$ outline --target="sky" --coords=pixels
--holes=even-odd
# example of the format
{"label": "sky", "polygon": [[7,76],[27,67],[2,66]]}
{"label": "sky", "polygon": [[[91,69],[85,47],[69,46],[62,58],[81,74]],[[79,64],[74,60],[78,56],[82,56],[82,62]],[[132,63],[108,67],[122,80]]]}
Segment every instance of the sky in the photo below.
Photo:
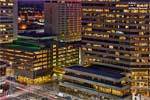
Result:
{"label": "sky", "polygon": [[17,0],[20,1],[44,1],[42,0]]}
{"label": "sky", "polygon": [[23,2],[27,3],[31,3],[31,2],[35,4],[38,3],[42,3],[40,2],[45,0],[17,0],[20,2],[25,3]]}
{"label": "sky", "polygon": [[21,1],[44,1],[42,0],[18,0]]}

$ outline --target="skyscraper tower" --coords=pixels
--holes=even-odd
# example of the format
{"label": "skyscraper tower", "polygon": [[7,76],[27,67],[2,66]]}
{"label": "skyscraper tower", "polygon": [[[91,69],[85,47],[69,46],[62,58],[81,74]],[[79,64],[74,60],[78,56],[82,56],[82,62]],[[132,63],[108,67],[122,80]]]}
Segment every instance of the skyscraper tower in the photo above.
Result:
{"label": "skyscraper tower", "polygon": [[77,41],[81,40],[81,3],[80,1],[82,0],[46,0],[45,3],[45,32],[52,35],[56,36],[58,40],[68,42]]}
{"label": "skyscraper tower", "polygon": [[[18,25],[17,20],[17,0],[0,0],[0,50],[1,48],[1,44],[8,43],[9,43],[16,39],[17,33],[17,27],[18,29],[17,23]],[[0,55],[0,82],[0,96],[2,96],[6,94],[8,92],[9,86],[5,81],[6,79],[6,75],[9,74],[11,74],[6,71],[10,65],[7,61],[4,61],[2,55]]]}
{"label": "skyscraper tower", "polygon": [[131,89],[133,94],[139,94],[146,97],[150,96],[150,89],[149,91],[150,84],[149,79],[150,81],[150,58],[149,60],[150,56],[149,54],[150,50],[150,37],[149,39],[150,33],[150,26],[149,28],[150,22],[150,5],[149,0],[83,0],[83,5],[82,3],[83,9],[83,18],[82,22],[83,28],[82,34],[83,33],[83,54],[83,58],[84,64],[97,64],[101,66],[105,66],[107,68],[113,68],[121,70],[124,70],[125,74],[129,76],[129,80],[131,83]]}
{"label": "skyscraper tower", "polygon": [[17,21],[17,0],[0,0],[0,43],[6,43],[11,42],[16,39],[17,29],[18,28],[17,25],[18,24]]}

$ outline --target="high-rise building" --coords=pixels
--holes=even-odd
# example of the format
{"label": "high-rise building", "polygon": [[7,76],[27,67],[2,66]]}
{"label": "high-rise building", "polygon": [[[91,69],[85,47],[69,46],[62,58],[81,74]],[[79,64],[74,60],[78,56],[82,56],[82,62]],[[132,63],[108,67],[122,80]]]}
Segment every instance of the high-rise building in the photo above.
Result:
{"label": "high-rise building", "polygon": [[74,65],[78,65],[80,62],[80,51],[79,42],[77,42],[81,40],[81,0],[45,0],[44,6],[45,24],[45,33],[51,35],[57,41],[53,41],[51,51],[52,49],[52,59],[53,63],[52,63],[54,74],[52,75],[55,75],[60,78],[62,78],[62,76],[64,73],[64,72],[63,68],[66,67]]}
{"label": "high-rise building", "polygon": [[0,0],[0,43],[6,43],[11,42],[16,39],[17,29],[18,28],[17,25],[17,0]]}
{"label": "high-rise building", "polygon": [[53,70],[55,74],[56,74],[58,78],[62,78],[62,76],[64,73],[64,72],[63,68],[75,65],[79,65],[80,61],[80,49],[79,45],[80,46],[79,42],[72,42],[68,43],[64,42],[53,41],[53,44],[51,49],[52,53],[52,65],[54,69]]}
{"label": "high-rise building", "polygon": [[149,79],[150,81],[150,68],[149,70],[150,64],[150,54],[149,56],[150,48],[150,37],[149,39],[150,33],[150,26],[149,28],[150,22],[150,5],[149,0],[83,0],[82,8],[83,14],[82,22],[83,28],[83,32],[82,30],[83,36],[82,41],[84,45],[83,46],[82,51],[83,49],[83,58],[84,64],[97,64],[111,69],[112,68],[123,70],[125,75],[129,78],[129,82],[131,82],[131,92],[136,95],[138,94],[142,95],[139,97],[150,97],[150,89],[149,91],[150,84]]}
{"label": "high-rise building", "polygon": [[81,4],[80,0],[46,0],[45,3],[45,33],[47,33],[56,36],[58,40],[68,42],[77,41],[81,40]]}
{"label": "high-rise building", "polygon": [[[0,50],[1,48],[1,44],[13,42],[13,40],[16,40],[17,32],[17,27],[18,29],[17,24],[18,24],[17,21],[17,0],[0,0]],[[7,93],[9,88],[9,84],[7,82],[6,84],[6,79],[9,74],[10,76],[10,74],[8,70],[10,69],[10,66],[8,62],[3,60],[3,58],[1,54],[1,51],[0,54],[0,59],[1,57],[0,62],[0,97],[6,95]]]}
{"label": "high-rise building", "polygon": [[8,83],[7,85],[5,81],[6,79],[6,70],[8,66],[9,66],[7,62],[1,60],[0,63],[0,96],[2,96],[6,94],[8,89],[9,89]]}

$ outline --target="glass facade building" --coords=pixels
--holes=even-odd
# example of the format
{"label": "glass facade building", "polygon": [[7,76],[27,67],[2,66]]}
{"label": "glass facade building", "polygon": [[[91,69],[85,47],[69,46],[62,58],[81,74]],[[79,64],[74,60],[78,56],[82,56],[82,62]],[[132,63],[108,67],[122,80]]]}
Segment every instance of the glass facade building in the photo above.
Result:
{"label": "glass facade building", "polygon": [[45,33],[47,33],[56,36],[59,41],[63,41],[68,42],[77,41],[81,40],[81,4],[80,0],[45,0],[45,9],[44,7],[45,13]]}
{"label": "glass facade building", "polygon": [[50,60],[51,56],[50,55],[50,45],[49,45],[45,43],[32,40],[26,39],[19,39],[11,43],[2,45],[1,51],[1,55],[5,61],[6,60],[13,64],[12,65],[14,72],[14,76],[18,82],[19,81],[20,83],[32,85],[33,84],[42,84],[50,81],[51,79],[50,75],[51,73]]}
{"label": "glass facade building", "polygon": [[17,29],[18,28],[17,25],[17,0],[0,0],[0,43],[6,43],[11,42],[16,39]]}
{"label": "glass facade building", "polygon": [[70,94],[76,97],[78,97],[84,100],[131,100],[130,87],[127,81],[129,81],[128,80],[126,76],[122,74],[122,71],[118,72],[113,69],[109,70],[111,69],[104,68],[101,66],[94,65],[86,67],[78,66],[74,66],[63,69],[65,70],[65,75],[63,76],[63,80],[60,84],[60,91],[65,93]]}
{"label": "glass facade building", "polygon": [[150,96],[150,89],[149,91],[150,85],[150,68],[149,70],[150,64],[150,54],[149,56],[150,50],[150,25],[150,4],[149,0],[83,0],[82,7],[83,5],[82,12],[83,10],[82,27],[83,39],[82,41],[83,45],[82,49],[83,51],[83,55],[84,55],[82,59],[84,61],[83,64],[96,64],[104,66],[108,68],[113,68],[121,70],[123,70],[125,75],[129,78],[129,82],[131,82],[131,89],[133,94],[140,94],[143,96]]}
{"label": "glass facade building", "polygon": [[63,68],[75,65],[78,65],[80,62],[80,43],[78,42],[73,42],[69,43],[63,42],[53,41],[52,50],[51,48],[52,52],[52,64],[54,73],[58,75],[61,79],[63,77],[61,76],[65,73],[64,72]]}
{"label": "glass facade building", "polygon": [[51,80],[52,80],[52,76],[55,74],[58,75],[58,78],[62,78],[63,73],[64,75],[63,67],[67,67],[73,65],[78,65],[79,63],[79,43],[70,43],[60,42],[53,40],[42,39],[30,38],[31,39],[24,38],[22,37],[12,43],[7,44],[3,44],[1,47],[0,53],[0,57],[12,63],[13,68],[14,72],[14,76],[18,82],[19,81],[20,83],[29,84],[42,84]]}

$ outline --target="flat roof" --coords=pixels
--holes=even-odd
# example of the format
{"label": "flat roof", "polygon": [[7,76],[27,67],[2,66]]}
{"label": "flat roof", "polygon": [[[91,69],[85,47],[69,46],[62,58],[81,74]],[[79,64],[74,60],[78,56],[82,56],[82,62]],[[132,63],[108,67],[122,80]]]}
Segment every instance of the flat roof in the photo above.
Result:
{"label": "flat roof", "polygon": [[19,39],[17,40],[12,43],[10,43],[2,45],[3,47],[17,49],[31,51],[35,51],[42,50],[45,46],[45,45],[37,41],[30,40],[24,39]]}
{"label": "flat roof", "polygon": [[30,32],[22,32],[24,33],[19,33],[20,36],[35,37],[38,37],[36,38],[42,37],[40,38],[45,37],[51,37],[53,35],[46,33],[42,33]]}
{"label": "flat roof", "polygon": [[66,69],[70,69],[78,71],[85,72],[92,74],[104,76],[111,78],[120,79],[126,76],[119,73],[111,71],[113,70],[103,69],[102,67],[94,66],[87,67],[79,66],[71,66],[73,67],[69,67]]}
{"label": "flat roof", "polygon": [[[116,84],[114,84],[111,82],[106,82],[97,80],[87,77],[82,77],[74,75],[71,75],[71,77],[75,77],[77,80],[77,78],[90,81],[93,82],[95,82],[102,85],[102,84],[105,85],[103,84],[108,85],[112,87],[114,87],[117,88],[115,87],[119,88],[119,89],[124,87],[125,86],[120,83]],[[68,76],[68,75],[67,74],[67,76]],[[70,75],[69,74],[69,76],[70,76]]]}

